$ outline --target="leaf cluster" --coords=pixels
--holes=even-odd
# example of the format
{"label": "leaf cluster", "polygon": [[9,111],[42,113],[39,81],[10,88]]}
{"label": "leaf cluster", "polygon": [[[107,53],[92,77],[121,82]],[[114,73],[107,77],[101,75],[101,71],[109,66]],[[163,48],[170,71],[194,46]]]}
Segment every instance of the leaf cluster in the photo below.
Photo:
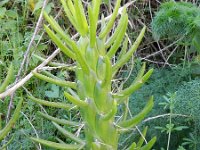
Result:
{"label": "leaf cluster", "polygon": [[195,129],[194,127],[196,134],[197,132],[200,137],[200,115],[199,117],[200,109],[199,111],[200,104],[199,100],[200,96],[200,79],[196,78],[198,79],[193,80],[189,82],[187,82],[178,88],[180,89],[177,90],[177,94],[175,102],[175,111],[176,113],[188,115],[192,117],[192,120],[190,120],[194,123]]}
{"label": "leaf cluster", "polygon": [[[133,93],[130,97],[129,105],[130,111],[132,115],[137,113],[141,111],[141,110],[145,105],[146,101],[144,100],[147,99],[149,95],[153,95],[154,97],[154,107],[150,113],[149,113],[148,117],[152,117],[160,115],[169,113],[169,109],[163,109],[163,106],[162,106],[158,104],[165,101],[163,97],[166,93],[170,92],[173,93],[179,89],[184,83],[189,82],[193,79],[192,71],[191,70],[190,65],[186,65],[183,69],[183,67],[180,63],[180,65],[174,67],[168,68],[167,67],[163,68],[158,68],[154,70],[154,72],[151,77],[141,89]],[[165,126],[169,123],[167,117],[163,117],[165,118],[160,118],[154,119],[143,124],[145,126],[149,126],[149,127],[146,139],[150,138],[155,135],[160,139],[156,143],[154,147],[155,149],[159,149],[165,145],[166,145],[167,141],[167,136],[164,135],[160,133],[161,132],[153,127],[158,126]],[[188,129],[187,131],[176,133],[174,131],[172,138],[173,147],[170,148],[174,149],[178,147],[177,146],[181,144],[182,138],[187,136],[188,132]],[[131,75],[129,80],[124,84],[124,86],[128,86],[131,84],[131,80],[135,77],[138,71],[141,67],[141,62],[139,61],[138,60],[136,64],[134,64],[134,68]],[[125,145],[129,143],[131,139],[136,138],[137,140],[137,136],[134,136],[133,131],[132,131],[127,135],[122,137],[121,140],[122,144],[126,143]],[[183,120],[181,121],[174,122],[175,126],[184,126],[186,125],[193,129],[194,125],[189,125],[184,123],[185,118],[178,117]],[[126,78],[130,72],[126,71],[125,70],[125,73],[120,77]],[[130,136],[130,138],[126,139],[127,136]],[[176,110],[176,106],[175,109],[173,110]],[[131,69],[126,69],[129,70]],[[187,94],[186,92],[185,95]]]}
{"label": "leaf cluster", "polygon": [[158,40],[162,38],[167,38],[172,40],[180,38],[183,38],[185,43],[192,45],[199,49],[199,47],[197,41],[199,38],[198,34],[200,30],[200,11],[198,7],[196,5],[189,2],[181,2],[169,1],[171,2],[166,2],[161,4],[159,11],[155,14],[155,16],[152,21],[151,25],[153,33],[154,39]]}

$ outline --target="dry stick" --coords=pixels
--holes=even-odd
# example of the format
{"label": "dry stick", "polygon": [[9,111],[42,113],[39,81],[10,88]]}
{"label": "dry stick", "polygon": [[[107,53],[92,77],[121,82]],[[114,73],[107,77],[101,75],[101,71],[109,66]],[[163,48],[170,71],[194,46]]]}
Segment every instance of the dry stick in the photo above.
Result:
{"label": "dry stick", "polygon": [[[20,66],[20,68],[16,77],[16,79],[14,83],[15,84],[19,81],[23,68],[26,62],[27,58],[29,54],[34,41],[36,36],[40,29],[41,24],[43,19],[43,12],[48,2],[48,0],[44,0],[40,15],[35,28],[33,35],[26,51],[24,55],[24,57]],[[12,107],[14,96],[15,92],[13,92],[10,98],[10,102],[9,103],[7,115],[6,120],[7,121],[9,120],[10,114]]]}
{"label": "dry stick", "polygon": [[[44,32],[43,31],[36,45],[36,48],[40,43],[41,39],[42,39],[44,34],[46,33]],[[57,14],[54,18],[56,20],[60,15],[62,11],[62,9],[60,9]],[[48,24],[48,28],[50,25],[51,24]]]}
{"label": "dry stick", "polygon": [[[22,79],[17,83],[15,85],[8,89],[4,92],[0,94],[0,99],[1,99],[12,94],[14,92],[19,88],[25,84],[33,75],[31,71],[27,76]],[[47,65],[60,51],[60,49],[55,50],[45,61],[44,61],[37,67],[32,71],[37,71],[39,69]]]}
{"label": "dry stick", "polygon": [[23,69],[24,65],[26,62],[28,55],[29,54],[34,41],[36,36],[40,29],[41,24],[43,19],[43,12],[47,4],[48,0],[45,0],[43,3],[42,9],[38,20],[35,28],[34,33],[29,44],[27,49],[24,55],[24,57],[19,70],[17,76],[16,80],[19,80],[19,78]]}
{"label": "dry stick", "polygon": [[[44,32],[43,31],[38,41],[35,46],[37,48],[40,42],[43,37],[43,35],[46,33]],[[58,13],[54,19],[58,18],[60,16],[62,9],[60,9]],[[28,58],[26,61],[26,66],[25,68],[27,71],[27,67],[29,63],[29,62]],[[35,52],[34,51],[29,55],[33,56],[31,55]],[[50,24],[47,25],[50,26]],[[30,59],[30,58],[29,57],[29,59]]]}
{"label": "dry stick", "polygon": [[[170,115],[170,114],[169,112],[168,114],[164,114],[152,117],[150,117],[148,118],[141,122],[144,123],[155,119],[162,118],[163,118]],[[191,117],[192,116],[181,114],[171,114],[173,116],[187,117]]]}
{"label": "dry stick", "polygon": [[165,65],[168,64],[168,61],[175,51],[177,50],[178,46],[178,44],[170,54],[166,60],[166,61],[163,67],[167,66]]}
{"label": "dry stick", "polygon": [[161,52],[166,50],[170,47],[177,43],[185,37],[181,37],[181,38],[167,46],[160,50],[156,52],[146,56],[147,57],[142,58],[142,60],[153,56],[157,55]]}
{"label": "dry stick", "polygon": [[144,58],[141,59],[144,60],[158,65],[166,65],[170,66],[174,64],[169,64],[167,61],[166,63],[164,62],[155,61]]}
{"label": "dry stick", "polygon": [[[153,19],[152,11],[151,10],[151,1],[149,1],[149,8],[150,12],[149,10],[150,14],[151,20]],[[166,59],[163,53],[161,52],[163,51],[160,52],[162,57],[165,62],[166,62]],[[161,50],[161,49],[160,45],[158,41],[156,41],[156,42],[158,46],[159,50]]]}
{"label": "dry stick", "polygon": [[[21,111],[19,112],[26,118],[30,125],[33,129],[35,133],[37,138],[39,138],[39,136],[36,129],[35,128],[26,114]],[[39,142],[38,146],[39,144],[39,150],[42,150],[41,145]]]}
{"label": "dry stick", "polygon": [[[164,54],[162,52],[166,50],[170,47],[171,47],[175,44],[182,40],[184,37],[184,36],[180,38],[176,41],[167,46],[162,49],[161,50],[159,45],[158,45],[159,47],[159,51],[156,51],[156,52],[146,56],[146,57],[140,59],[142,60],[144,60],[154,63],[158,64],[171,65],[165,61],[168,61],[168,59],[164,61],[166,62],[158,62],[147,59],[147,58],[158,55],[159,53]],[[137,21],[142,25],[146,25],[139,19]],[[151,34],[153,32],[148,28],[147,27],[147,32],[148,30]],[[156,43],[158,44],[158,42]]]}
{"label": "dry stick", "polygon": [[[159,48],[159,51],[157,51],[154,53],[147,56],[141,59],[144,60],[157,64],[165,64],[166,61],[166,58],[165,60],[163,53],[161,52],[168,49],[166,48],[172,47],[170,46],[174,46],[172,45],[176,43],[171,44],[163,49],[161,49],[160,44],[156,41],[157,44]],[[165,62],[159,62],[147,59],[148,58],[155,55],[159,54],[160,53],[161,53],[163,58],[165,61]],[[146,25],[139,19],[137,21],[142,25]],[[147,31],[151,33],[153,32],[147,27]],[[156,50],[156,49],[154,45],[150,43],[152,47]],[[168,62],[167,65],[169,65]]]}
{"label": "dry stick", "polygon": [[[127,82],[127,81],[130,77],[132,73],[134,66],[134,56],[132,56],[131,59],[131,66],[130,64],[131,68],[128,74],[128,75],[124,81],[123,80],[123,84]],[[129,42],[131,46],[132,44],[131,40],[128,36],[128,34],[127,37]],[[123,85],[122,84],[122,86],[123,86]]]}

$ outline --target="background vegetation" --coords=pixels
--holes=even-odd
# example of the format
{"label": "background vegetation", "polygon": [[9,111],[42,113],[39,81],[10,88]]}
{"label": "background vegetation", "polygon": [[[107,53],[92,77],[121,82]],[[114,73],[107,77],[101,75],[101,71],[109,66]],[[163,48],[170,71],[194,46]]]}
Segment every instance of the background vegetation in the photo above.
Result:
{"label": "background vegetation", "polygon": [[[199,111],[200,105],[199,101],[200,97],[200,76],[198,36],[199,30],[199,0],[193,0],[180,4],[172,2],[162,6],[163,10],[157,13],[160,9],[161,4],[170,1],[166,0],[159,1],[155,0],[138,0],[128,7],[129,21],[129,27],[127,33],[130,42],[132,44],[144,24],[147,25],[147,31],[143,41],[135,55],[136,57],[130,61],[127,65],[118,72],[119,81],[116,81],[116,85],[123,81],[124,87],[128,87],[136,76],[144,61],[147,63],[148,68],[155,68],[151,77],[144,86],[130,97],[129,108],[129,116],[134,115],[141,111],[150,95],[154,95],[155,103],[154,108],[145,120],[134,129],[122,136],[120,140],[120,145],[119,149],[122,149],[140,136],[139,132],[143,130],[145,126],[149,126],[146,138],[148,140],[154,136],[158,139],[153,149],[160,150],[160,149],[181,150],[200,150],[200,124]],[[62,92],[62,88],[40,80],[33,78],[15,93],[12,104],[14,108],[21,97],[25,97],[19,120],[10,134],[2,142],[0,146],[6,143],[13,137],[11,142],[6,149],[10,150],[21,149],[23,150],[40,149],[40,145],[32,142],[28,137],[32,136],[54,141],[59,139],[66,140],[62,135],[58,133],[52,123],[40,116],[37,112],[42,110],[53,116],[70,120],[79,120],[80,114],[76,111],[70,111],[55,109],[38,105],[26,98],[28,93],[34,93],[34,96],[43,99],[53,100],[64,102],[65,100]],[[3,0],[0,3],[0,81],[1,84],[6,75],[10,62],[13,62],[15,78],[13,78],[11,83],[14,83],[22,63],[23,59],[35,30],[43,3],[43,0]],[[26,62],[23,66],[19,78],[22,78],[42,62],[37,56],[42,56],[44,59],[55,51],[56,47],[48,38],[42,26],[40,26],[28,54]],[[58,0],[54,0],[47,2],[46,11],[54,16],[62,27],[68,31],[72,36],[76,33],[66,18]],[[60,68],[50,68],[54,76],[57,77],[70,80],[74,78],[74,74],[64,66]],[[1,118],[5,126],[8,116],[10,97],[7,97],[0,101],[0,108]],[[106,16],[112,12],[114,1],[105,0],[101,10]],[[73,67],[72,61],[60,53],[53,61],[62,65],[70,64]],[[167,22],[155,22],[159,20],[159,15]],[[130,0],[123,0],[121,5],[128,3]],[[175,14],[163,13],[172,10]],[[77,130],[67,127],[70,131],[74,132]],[[153,22],[154,16],[158,17]],[[188,30],[191,25],[193,30]],[[42,149],[50,149],[43,146]],[[10,113],[13,114],[13,108]],[[167,8],[171,5],[170,10]],[[88,1],[84,1],[86,5]]]}

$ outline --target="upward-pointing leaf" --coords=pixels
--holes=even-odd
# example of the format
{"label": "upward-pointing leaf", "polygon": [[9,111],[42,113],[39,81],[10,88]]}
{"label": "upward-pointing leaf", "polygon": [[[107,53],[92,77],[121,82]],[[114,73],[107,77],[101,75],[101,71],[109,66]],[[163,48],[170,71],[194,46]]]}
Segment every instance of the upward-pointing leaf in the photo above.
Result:
{"label": "upward-pointing leaf", "polygon": [[13,127],[13,126],[16,122],[19,117],[20,112],[23,101],[23,99],[21,99],[18,103],[17,107],[16,108],[12,117],[5,127],[1,130],[0,131],[0,141],[4,139],[4,138],[9,132]]}
{"label": "upward-pointing leaf", "polygon": [[106,36],[110,31],[111,30],[115,20],[117,16],[121,1],[122,0],[117,0],[113,13],[106,27],[104,28],[103,29],[99,36],[101,40],[102,39],[106,37]]}
{"label": "upward-pointing leaf", "polygon": [[74,54],[69,48],[65,46],[61,40],[60,41],[59,37],[54,34],[53,31],[50,30],[49,27],[48,28],[45,24],[44,27],[46,31],[50,37],[56,44],[61,50],[61,51],[71,58],[74,59],[75,59],[75,55]]}
{"label": "upward-pointing leaf", "polygon": [[114,74],[120,67],[121,67],[130,59],[133,54],[137,49],[143,38],[146,28],[146,26],[144,26],[136,40],[128,52],[120,59],[115,63],[117,64],[114,64],[113,69]]}
{"label": "upward-pointing leaf", "polygon": [[137,115],[134,117],[130,119],[119,123],[118,125],[123,128],[129,128],[133,127],[139,123],[139,122],[143,120],[146,115],[150,112],[153,107],[154,103],[153,102],[153,97],[150,98],[150,99],[143,110]]}
{"label": "upward-pointing leaf", "polygon": [[10,67],[9,67],[7,75],[4,81],[0,86],[0,93],[2,93],[6,88],[11,81],[14,75],[14,72],[13,74],[14,69],[12,63],[11,63]]}

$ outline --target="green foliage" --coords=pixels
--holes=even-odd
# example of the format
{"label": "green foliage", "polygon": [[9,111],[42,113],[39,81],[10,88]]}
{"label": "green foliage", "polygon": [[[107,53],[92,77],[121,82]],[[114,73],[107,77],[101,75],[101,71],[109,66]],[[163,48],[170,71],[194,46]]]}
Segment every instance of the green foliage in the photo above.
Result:
{"label": "green foliage", "polygon": [[172,40],[180,38],[183,38],[185,43],[189,45],[195,46],[196,50],[200,50],[200,46],[198,41],[200,40],[199,34],[200,30],[200,11],[198,7],[193,4],[189,2],[181,2],[169,1],[171,2],[166,2],[162,4],[161,3],[160,9],[156,14],[151,24],[154,37],[158,40],[161,38],[167,38]]}
{"label": "green foliage", "polygon": [[199,11],[198,7],[191,3],[187,2],[181,2],[169,1],[171,2],[166,2],[162,4],[161,3],[160,9],[156,14],[156,15],[153,20],[151,26],[152,24],[152,28],[155,38],[156,36],[156,39],[162,38],[168,36],[166,37],[172,38],[170,37],[181,36],[191,34],[192,31],[194,30],[195,26],[193,27],[192,25],[195,20],[193,19],[200,15],[200,11]]}
{"label": "green foliage", "polygon": [[188,146],[189,149],[194,150],[198,150],[200,143],[200,137],[195,134],[197,133],[192,134],[194,133],[190,133],[189,136],[190,137],[184,138],[183,139],[184,142],[181,144],[184,146]]}
{"label": "green foliage", "polygon": [[[6,64],[6,61],[9,60],[17,59],[17,58],[21,57],[22,53],[20,50],[22,48],[23,38],[23,33],[20,32],[20,28],[19,28],[23,23],[22,17],[19,17],[19,15],[16,9],[8,9],[8,11],[6,7],[0,7],[1,11],[0,15],[1,16],[0,23],[1,32],[0,37],[1,40],[0,45],[0,61],[2,61],[2,64],[5,68]],[[4,10],[4,14],[2,11],[2,10]]]}
{"label": "green foliage", "polygon": [[[56,85],[62,86],[65,89],[64,96],[71,104],[66,104],[58,102],[51,102],[29,96],[29,99],[45,106],[49,106],[59,108],[63,108],[67,110],[76,109],[80,111],[81,118],[80,119],[81,124],[84,124],[84,140],[80,137],[75,136],[73,133],[56,123],[63,123],[63,120],[41,113],[39,114],[52,121],[55,127],[65,136],[72,140],[69,142],[62,142],[58,143],[53,141],[44,140],[39,138],[30,138],[34,141],[56,149],[84,149],[104,150],[111,149],[116,150],[118,147],[118,140],[121,133],[134,127],[143,120],[146,115],[150,112],[153,106],[153,97],[150,98],[143,110],[133,117],[127,119],[125,114],[123,119],[116,121],[115,118],[118,107],[122,105],[130,95],[141,87],[148,79],[151,75],[154,69],[151,69],[145,74],[145,63],[143,66],[138,75],[129,87],[120,89],[114,92],[114,89],[112,85],[112,79],[121,67],[128,62],[134,52],[135,52],[143,38],[146,27],[143,28],[133,45],[132,45],[128,51],[123,51],[124,55],[121,57],[117,58],[116,63],[112,64],[112,59],[120,47],[123,41],[128,22],[128,16],[125,9],[123,10],[119,24],[115,31],[112,35],[109,34],[115,21],[120,6],[121,0],[117,0],[113,13],[108,22],[104,22],[104,19],[100,20],[102,24],[98,33],[99,29],[97,25],[101,0],[93,0],[88,7],[88,22],[86,17],[82,2],[77,0],[71,1],[72,0],[67,1],[61,0],[61,2],[67,17],[75,29],[80,34],[78,41],[74,41],[70,37],[51,16],[44,12],[44,17],[50,25],[50,27],[46,25],[44,27],[47,33],[52,40],[60,49],[63,53],[76,62],[76,67],[75,72],[76,78],[74,82],[56,79],[51,75],[50,76],[41,74],[34,71],[33,73],[37,78]],[[148,150],[152,148],[156,140],[156,136],[143,146],[143,144],[135,145],[140,149]],[[67,120],[68,124],[73,124],[73,120]],[[132,150],[135,144],[134,144],[127,148]]]}
{"label": "green foliage", "polygon": [[[23,56],[24,58],[24,53],[27,48],[33,33],[34,28],[33,27],[36,23],[36,17],[30,14],[27,1],[21,0],[10,1],[8,0],[2,0],[0,3],[0,31],[1,29],[0,38],[0,93],[4,92],[9,85],[13,83],[14,79],[14,75],[16,75],[21,63]],[[11,131],[1,143],[0,148],[3,144],[8,149],[35,149],[35,148],[32,142],[23,135],[25,131],[25,134],[29,134],[33,133],[33,129],[30,126],[29,122],[25,119],[27,121],[22,121],[23,123],[16,122],[12,128],[16,129]],[[7,113],[10,97],[6,97],[3,101],[0,99],[0,110],[2,126],[6,126],[6,119]],[[26,111],[29,116],[35,118],[32,115],[33,111],[37,112],[38,108],[35,108],[33,102],[28,104],[24,103],[22,111]],[[13,106],[16,106],[23,95],[24,95],[23,90],[18,90],[15,94],[13,101]],[[25,71],[23,71],[22,76],[27,73],[25,72],[37,64],[38,60],[34,59],[34,61],[30,61],[25,67]],[[32,90],[37,89],[36,87],[37,83],[32,80],[28,83],[27,88]],[[48,137],[54,133],[48,133],[52,130],[50,125],[46,125],[46,132],[41,133],[41,138],[44,133]],[[48,47],[42,43],[38,45],[37,50],[37,54]],[[50,85],[43,84],[41,88],[47,91],[51,91]],[[32,123],[37,126],[39,131],[39,129],[46,124],[42,122]],[[37,44],[41,37],[40,35],[36,35],[34,46]],[[30,50],[32,53],[35,48]],[[20,129],[24,127],[27,129]],[[39,10],[36,11],[39,13]],[[27,105],[29,106],[27,109]],[[23,130],[24,132],[20,131]]]}
{"label": "green foliage", "polygon": [[9,82],[10,84],[14,75],[13,73],[13,69],[14,69],[12,64],[11,64],[8,70],[7,76],[6,77],[2,84],[0,86],[0,93],[4,92],[7,87],[9,84]]}
{"label": "green foliage", "polygon": [[[0,142],[3,140],[12,129],[14,124],[15,124],[19,117],[21,108],[22,106],[23,99],[21,99],[18,103],[18,104],[12,117],[3,129],[0,129]],[[0,120],[0,125],[2,123]],[[9,141],[8,143],[10,143]],[[4,145],[3,147],[5,147]]]}
{"label": "green foliage", "polygon": [[[200,138],[199,133],[198,100],[198,86],[199,79],[194,80],[199,74],[199,64],[192,64],[192,67],[185,65],[184,68],[180,65],[175,67],[155,69],[149,80],[147,80],[145,86],[143,83],[137,84],[140,80],[146,81],[145,77],[149,78],[151,71],[144,76],[145,72],[145,66],[140,62],[136,63],[129,79],[124,84],[121,77],[126,79],[128,75],[126,73],[131,69],[129,63],[125,68],[125,74],[118,73],[118,69],[129,60],[132,55],[137,48],[139,43],[135,42],[131,50],[127,51],[129,47],[128,43],[128,39],[123,37],[127,24],[127,15],[125,9],[119,21],[119,24],[113,29],[112,33],[103,32],[104,28],[107,31],[111,29],[115,17],[112,18],[109,27],[106,27],[109,21],[100,20],[101,24],[96,25],[97,18],[98,5],[89,5],[88,12],[84,12],[87,16],[78,16],[76,12],[70,11],[73,7],[68,0],[66,13],[74,27],[64,28],[70,26],[69,22],[62,12],[58,14],[57,23],[52,17],[48,18],[49,11],[57,12],[57,0],[47,4],[45,17],[50,26],[46,27],[48,34],[62,51],[65,55],[60,55],[55,58],[63,63],[51,62],[48,66],[59,67],[65,63],[77,63],[73,70],[63,66],[60,72],[56,69],[49,72],[43,71],[39,74],[34,72],[35,76],[43,80],[31,79],[26,85],[27,91],[34,92],[34,96],[28,97],[29,101],[24,102],[21,111],[26,116],[20,117],[20,121],[16,122],[13,130],[2,142],[0,146],[9,150],[21,149],[26,150],[37,149],[39,144],[30,140],[30,136],[35,137],[37,132],[39,138],[58,143],[74,144],[76,146],[82,146],[86,137],[85,129],[89,126],[82,126],[88,120],[97,120],[95,128],[99,133],[92,132],[99,143],[103,143],[100,134],[101,130],[96,127],[103,126],[98,120],[102,119],[105,122],[109,120],[116,125],[120,125],[121,121],[127,120],[129,121],[121,124],[125,127],[131,123],[133,126],[137,123],[148,143],[140,135],[136,128],[117,128],[117,133],[120,133],[118,145],[118,149],[144,149],[154,145],[154,149],[164,149],[161,147],[166,147],[168,139],[167,134],[172,131],[170,148],[182,150],[186,149],[191,150],[198,150]],[[42,0],[33,1],[15,0],[15,4],[8,0],[2,0],[0,3],[0,27],[1,31],[0,38],[0,86],[3,82],[5,86],[1,86],[0,91],[5,91],[8,85],[12,83],[10,79],[17,71],[26,49],[31,39],[35,24],[40,12],[42,5]],[[170,1],[161,5],[161,9],[156,15],[152,23],[152,28],[156,39],[163,38],[175,39],[183,37],[184,44],[191,45],[198,49],[198,42],[200,38],[194,33],[199,33],[199,10],[194,4],[183,2]],[[169,123],[169,116],[155,119],[145,122],[141,122],[144,116],[144,108],[148,101],[150,95],[154,95],[154,107],[148,116],[151,117],[171,112],[168,106],[165,110],[158,104],[163,102],[168,105],[162,96],[169,92],[173,93],[177,91],[177,100],[173,107],[174,113],[178,113],[190,116],[190,117],[171,117],[172,123]],[[103,95],[101,92],[105,93],[111,91],[117,103],[110,101],[112,108],[104,114],[104,100],[93,104],[98,107],[96,117],[91,115],[89,119],[83,117],[84,108],[88,102],[82,93],[86,93],[92,92],[88,83],[95,81],[100,84],[92,84],[96,97],[100,97],[96,99],[90,95],[86,94],[87,98],[98,101]],[[31,54],[36,52],[31,60],[28,68],[24,73],[37,65],[39,61],[43,61],[47,54],[51,53],[54,48],[54,44],[38,43],[41,38],[40,31],[35,39],[35,43],[38,44],[36,48],[31,49]],[[6,126],[5,119],[9,97],[0,102],[2,128]],[[73,42],[68,34],[72,28],[73,35],[77,29],[81,36],[77,37]],[[25,92],[18,90],[14,99],[14,106],[17,105],[19,97],[24,96]],[[142,9],[137,10],[133,9],[134,13],[130,14],[132,18],[138,17],[138,13],[144,13]],[[106,0],[102,0],[111,10],[113,2]],[[107,85],[109,80],[113,80],[109,90],[104,90],[104,86]],[[83,12],[80,2],[73,5],[80,8],[76,11]],[[137,36],[138,32],[134,32],[130,31],[134,38]],[[160,133],[160,130],[155,129],[156,126],[167,133]],[[43,140],[42,142],[47,145],[53,144]],[[125,95],[135,91],[129,98]],[[113,70],[109,71],[110,68],[108,64],[112,64]],[[43,146],[42,149],[50,150],[51,148]],[[190,129],[181,130],[187,125]],[[92,71],[87,75],[87,68]],[[121,79],[119,83],[114,82],[119,78]],[[154,136],[158,137],[156,145]],[[9,67],[12,72],[6,73]],[[41,39],[46,41],[47,35]],[[28,5],[32,6],[30,12]],[[79,77],[74,79],[74,74]],[[144,23],[149,22],[145,18]],[[97,61],[96,55],[100,56]],[[188,108],[185,112],[183,107]],[[108,59],[104,56],[108,54]],[[81,60],[76,60],[82,56]],[[115,86],[120,83],[120,87]],[[39,104],[35,106],[35,101]],[[9,65],[11,61],[13,66]],[[112,74],[112,77],[106,78]],[[182,132],[173,132],[178,130]],[[80,22],[83,23],[81,28]],[[98,49],[97,52],[93,49]],[[149,102],[152,106],[152,101]],[[148,125],[148,132],[146,127]],[[81,88],[82,85],[86,86]]]}
{"label": "green foliage", "polygon": [[174,124],[173,120],[172,120],[175,107],[174,104],[175,106],[176,93],[168,93],[167,96],[164,96],[165,102],[161,102],[160,105],[164,106],[164,110],[169,109],[169,121],[164,127],[156,126],[155,129],[157,129],[161,130],[161,133],[166,132],[166,134],[168,135],[167,148],[165,149],[169,150],[172,144],[171,143],[171,137],[173,133],[174,132],[181,131],[188,128],[187,126],[178,126]]}
{"label": "green foliage", "polygon": [[200,79],[197,79],[193,80],[184,84],[177,90],[177,94],[175,106],[176,110],[175,108],[176,113],[188,115],[192,117],[192,120],[190,120],[194,123],[195,127],[195,131],[198,136],[200,136],[200,117],[199,115],[200,111],[199,109],[200,105],[199,101],[200,93]]}
{"label": "green foliage", "polygon": [[[22,105],[23,100],[21,99],[18,103],[18,104],[14,113],[12,117],[3,129],[2,127],[3,123],[2,118],[2,110],[0,113],[0,142],[6,137],[11,130],[12,130],[13,126],[16,122],[19,117],[20,112]],[[14,75],[13,74],[13,65],[11,64],[8,70],[7,76],[6,76],[5,80],[1,83],[0,88],[0,93],[4,91],[12,80],[12,79]],[[8,143],[2,146],[2,150],[3,149],[8,145],[9,145],[13,138],[8,142]]]}
{"label": "green foliage", "polygon": [[[183,68],[181,64],[174,67],[170,67],[160,68],[155,69],[154,72],[148,81],[137,91],[133,93],[130,97],[129,105],[130,111],[132,115],[139,113],[146,103],[145,99],[147,99],[150,95],[154,95],[154,107],[148,116],[151,117],[169,113],[169,109],[165,109],[165,110],[161,107],[160,103],[165,102],[163,97],[167,92],[173,93],[177,91],[181,86],[181,85],[190,81],[194,78],[192,74],[192,71],[189,64]],[[169,119],[168,121],[169,116],[163,118],[162,117],[145,122],[141,128],[145,126],[149,126],[149,127],[146,139],[150,138],[155,135],[156,135],[158,139],[154,147],[155,149],[159,149],[162,147],[166,147],[168,139],[166,134],[161,134],[160,131],[155,129],[156,126],[165,127],[169,123]],[[190,129],[194,128],[194,126],[190,124],[184,122],[187,118],[183,117],[179,117],[179,122],[173,115],[172,122],[176,127],[183,126],[187,126],[190,128],[179,132],[173,132],[171,138],[171,149],[176,149],[182,143],[182,139],[187,136]],[[137,61],[134,65],[134,68],[129,78],[125,84],[124,82],[124,87],[129,86],[134,78],[137,76],[137,72],[141,69],[142,64],[141,61]],[[131,131],[120,139],[122,144],[120,148],[122,149],[125,145],[131,144],[131,139],[137,139],[138,137],[134,135]],[[122,76],[123,78],[127,78],[129,74],[128,70],[132,69],[128,68]],[[174,105],[174,113],[177,109]],[[122,106],[120,110],[125,110]],[[128,139],[125,137],[129,137]]]}
{"label": "green foliage", "polygon": [[[160,139],[156,144],[154,148],[159,149],[166,146],[168,139],[167,135],[161,134],[155,128],[157,125],[163,132],[169,131],[173,125],[173,129],[177,129],[182,130],[177,132],[172,132],[170,145],[170,149],[177,149],[179,145],[189,150],[198,149],[199,145],[199,136],[200,138],[199,129],[200,129],[199,122],[199,106],[200,108],[199,100],[200,94],[199,96],[200,81],[197,76],[193,74],[193,70],[189,64],[182,68],[180,64],[180,66],[169,68],[165,68],[155,69],[153,74],[150,79],[141,89],[137,91],[130,97],[130,101],[129,105],[131,113],[134,114],[138,113],[143,107],[145,103],[144,99],[150,95],[154,95],[155,100],[155,106],[149,115],[151,117],[169,113],[170,112],[169,105],[164,109],[159,105],[160,103],[164,104],[169,104],[164,100],[163,95],[169,92],[173,93],[176,92],[176,95],[172,106],[174,114],[181,114],[189,117],[179,116],[172,116],[172,122],[170,127],[168,116],[162,118],[158,118],[145,123],[144,126],[148,125],[149,127],[147,137],[155,135]],[[135,68],[130,78],[125,85],[127,86],[132,83],[130,80],[136,76],[136,72],[141,68],[141,64],[139,61],[135,66]],[[137,105],[137,109],[133,107]],[[185,126],[189,127],[186,130]],[[129,138],[134,138],[134,135]],[[126,143],[130,142],[127,139]],[[122,140],[125,140],[125,136]]]}

